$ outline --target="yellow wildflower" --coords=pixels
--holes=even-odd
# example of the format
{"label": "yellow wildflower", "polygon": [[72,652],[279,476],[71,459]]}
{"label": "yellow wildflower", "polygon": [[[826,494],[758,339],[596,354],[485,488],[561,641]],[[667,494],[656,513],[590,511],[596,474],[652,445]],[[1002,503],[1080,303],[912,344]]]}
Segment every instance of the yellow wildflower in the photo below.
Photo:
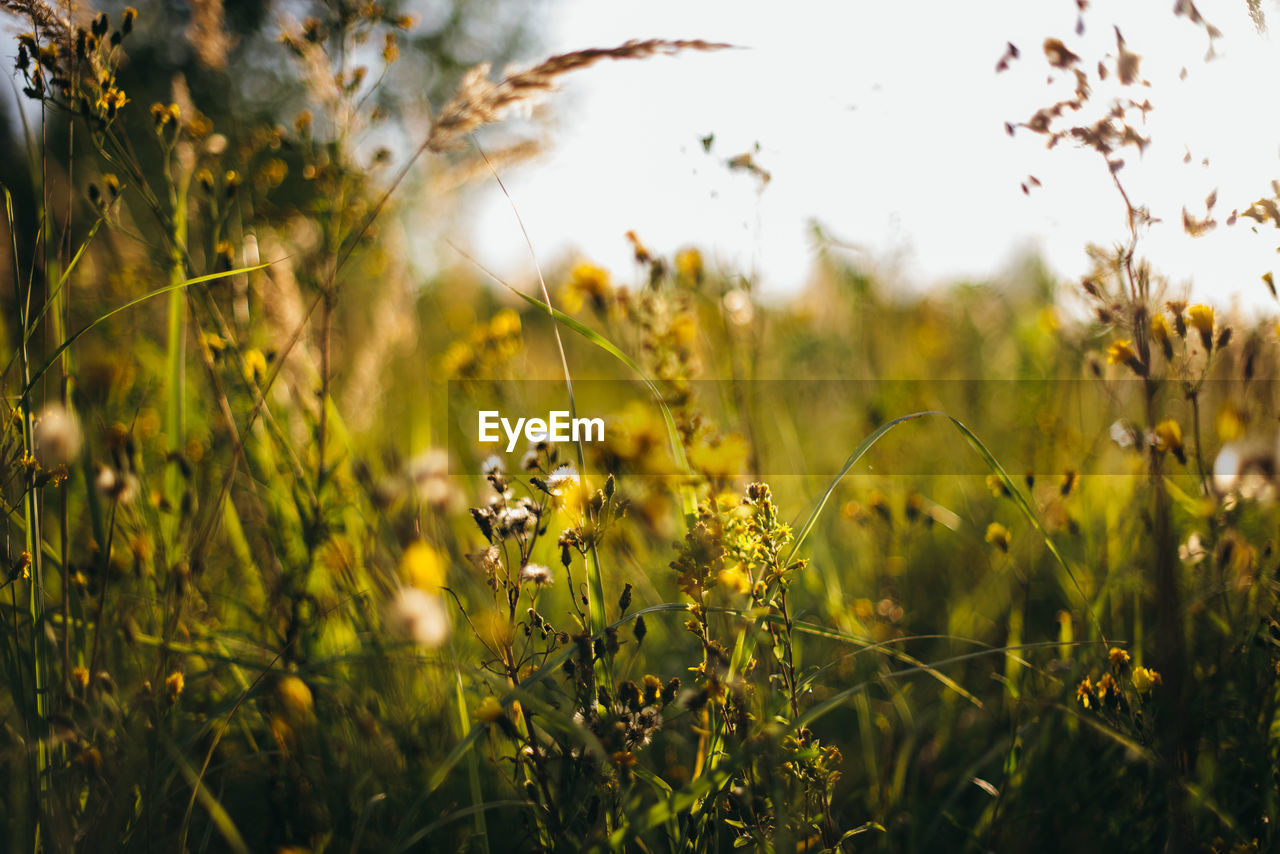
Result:
{"label": "yellow wildflower", "polygon": [[521,319],[518,313],[510,309],[504,309],[496,314],[490,322],[490,332],[495,337],[507,337],[518,336],[521,332]]}
{"label": "yellow wildflower", "polygon": [[1167,360],[1173,358],[1173,352],[1170,326],[1163,313],[1156,313],[1151,320],[1150,328],[1153,339],[1159,344]]}
{"label": "yellow wildflower", "polygon": [[1117,670],[1128,665],[1131,660],[1130,654],[1124,649],[1117,647],[1112,647],[1109,651],[1108,656],[1111,666]]}
{"label": "yellow wildflower", "polygon": [[313,719],[314,699],[310,689],[303,680],[292,674],[281,679],[276,686],[276,696],[285,717],[294,728],[304,723],[308,722]]}
{"label": "yellow wildflower", "polygon": [[244,352],[244,376],[247,381],[253,383],[260,383],[265,379],[267,372],[267,363],[265,355],[259,349],[253,348]]}
{"label": "yellow wildflower", "polygon": [[1095,689],[1098,700],[1100,704],[1105,704],[1108,697],[1114,694],[1119,696],[1119,689],[1114,679],[1110,673],[1104,673],[1099,679]]}
{"label": "yellow wildflower", "polygon": [[1107,359],[1110,364],[1125,364],[1140,376],[1146,376],[1146,367],[1139,359],[1131,340],[1121,339],[1112,343],[1107,349]]}
{"label": "yellow wildflower", "polygon": [[1182,463],[1186,462],[1185,452],[1183,448],[1183,437],[1181,427],[1175,419],[1164,419],[1153,429],[1157,447],[1162,450],[1171,453]]}
{"label": "yellow wildflower", "polygon": [[1133,669],[1132,679],[1135,689],[1144,694],[1150,691],[1153,686],[1162,685],[1162,677],[1157,671],[1144,667],[1137,667]]}
{"label": "yellow wildflower", "polygon": [[170,701],[175,702],[179,699],[185,688],[185,679],[184,674],[180,671],[175,671],[168,676],[165,681],[165,685]]}
{"label": "yellow wildflower", "polygon": [[419,541],[412,544],[405,550],[400,563],[400,576],[405,583],[424,591],[433,592],[439,589],[445,582],[445,565],[438,552],[431,546],[424,542]]}
{"label": "yellow wildflower", "polygon": [[702,279],[704,272],[703,258],[699,250],[692,248],[679,251],[675,258],[675,271],[680,278],[692,283],[699,283]]}
{"label": "yellow wildflower", "polygon": [[1007,497],[1011,495],[1009,488],[1003,479],[999,476],[995,474],[989,474],[986,479],[986,484],[988,488],[996,498]]}
{"label": "yellow wildflower", "polygon": [[720,585],[729,590],[745,595],[751,591],[751,579],[743,569],[741,564],[737,564],[731,567],[726,567],[719,572],[717,579]]}
{"label": "yellow wildflower", "polygon": [[738,434],[729,435],[705,441],[694,447],[689,453],[689,460],[693,466],[710,477],[729,478],[743,473],[748,453],[748,446],[746,440]]}
{"label": "yellow wildflower", "polygon": [[1078,685],[1076,691],[1076,697],[1083,707],[1087,709],[1090,708],[1095,699],[1094,689],[1091,680],[1086,676]]}
{"label": "yellow wildflower", "polygon": [[1213,345],[1214,311],[1212,307],[1204,304],[1198,304],[1190,307],[1187,312],[1189,325],[1199,332],[1202,343],[1206,350],[1211,350]]}
{"label": "yellow wildflower", "polygon": [[589,300],[597,311],[602,311],[606,305],[606,301],[612,293],[610,275],[607,270],[586,262],[579,262],[571,271],[570,278],[565,290],[564,298],[566,306],[571,312],[580,308],[584,301]]}
{"label": "yellow wildflower", "polygon": [[476,709],[475,716],[479,721],[491,723],[495,722],[504,716],[504,711],[498,700],[494,696],[490,695],[485,697],[478,708]]}
{"label": "yellow wildflower", "polygon": [[999,523],[993,522],[988,526],[985,537],[986,542],[997,548],[1002,552],[1007,553],[1011,543],[1011,534],[1007,528]]}
{"label": "yellow wildflower", "polygon": [[86,690],[89,684],[90,678],[90,674],[87,668],[78,666],[72,669],[72,681],[82,691]]}

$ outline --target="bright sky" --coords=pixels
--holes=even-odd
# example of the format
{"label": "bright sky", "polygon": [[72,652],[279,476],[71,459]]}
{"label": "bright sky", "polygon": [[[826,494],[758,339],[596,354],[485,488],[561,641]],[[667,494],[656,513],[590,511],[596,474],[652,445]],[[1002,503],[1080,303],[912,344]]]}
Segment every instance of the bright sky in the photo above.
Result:
{"label": "bright sky", "polygon": [[[754,271],[766,290],[779,293],[803,283],[813,258],[808,222],[816,217],[834,237],[866,249],[864,257],[915,285],[991,276],[1032,245],[1064,277],[1086,271],[1085,244],[1124,238],[1124,210],[1099,156],[1063,145],[1050,152],[1030,131],[1009,139],[1002,124],[1024,120],[1051,100],[1042,42],[1053,35],[1086,57],[1116,50],[1112,23],[1120,25],[1130,49],[1144,56],[1141,69],[1154,110],[1144,131],[1155,140],[1140,161],[1128,150],[1122,174],[1132,197],[1165,222],[1153,227],[1143,249],[1176,285],[1193,278],[1199,295],[1244,294],[1245,304],[1266,305],[1270,298],[1258,277],[1276,262],[1280,231],[1252,228],[1252,219],[1194,241],[1181,231],[1181,207],[1202,215],[1205,195],[1218,188],[1217,220],[1265,195],[1280,172],[1280,115],[1270,104],[1280,51],[1252,25],[1245,0],[1201,0],[1200,11],[1223,32],[1215,62],[1202,61],[1209,45],[1204,31],[1172,13],[1172,4],[1096,0],[1086,14],[1085,37],[1075,36],[1075,2],[1064,0],[767,3],[741,0],[650,0],[640,3],[557,0],[543,46],[550,52],[619,44],[632,37],[703,38],[742,45],[741,50],[601,65],[568,78],[552,104],[557,116],[549,154],[503,175],[543,264],[579,254],[631,279],[630,249],[623,236],[631,228],[656,252],[698,244],[714,261],[738,271]],[[507,201],[491,189],[473,221],[469,244],[480,260],[519,282],[532,272],[527,251]],[[773,176],[766,188],[748,174],[729,172],[723,161],[759,146],[754,159]],[[1010,71],[996,75],[995,66],[1009,40],[1022,50]],[[1270,23],[1280,27],[1280,5],[1264,0]],[[1029,174],[1044,182],[1028,196],[1019,187]],[[715,133],[711,155],[698,141]]]}

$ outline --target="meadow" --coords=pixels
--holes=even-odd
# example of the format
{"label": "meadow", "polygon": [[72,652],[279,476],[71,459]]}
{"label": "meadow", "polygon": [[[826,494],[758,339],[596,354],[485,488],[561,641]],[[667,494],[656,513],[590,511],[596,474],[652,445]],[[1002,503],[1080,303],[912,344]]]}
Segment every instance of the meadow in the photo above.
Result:
{"label": "meadow", "polygon": [[[1095,269],[1081,281],[1058,281],[1031,257],[999,279],[919,292],[885,281],[815,229],[816,273],[787,299],[765,299],[742,271],[720,268],[693,243],[667,258],[629,234],[635,263],[624,271],[530,254],[531,284],[500,282],[468,255],[426,272],[409,263],[402,205],[461,174],[492,182],[523,152],[482,147],[474,134],[592,65],[725,47],[704,41],[639,41],[563,54],[507,72],[443,62],[427,124],[399,123],[381,96],[418,23],[389,6],[332,2],[258,46],[291,84],[288,113],[231,112],[217,82],[232,44],[220,3],[194,4],[191,65],[159,83],[147,69],[168,31],[163,9],[64,10],[28,0],[0,3],[18,27],[15,80],[40,122],[25,122],[6,178],[0,341],[0,499],[5,531],[0,598],[0,833],[5,851],[500,851],[1269,851],[1277,847],[1280,684],[1276,318],[1187,302],[1141,256],[1144,209],[1125,192],[1120,154],[1145,143],[1133,98],[1085,123],[1092,74],[1134,83],[1137,60],[1123,48],[1096,71],[1053,39],[1036,60],[1075,77],[1074,92],[1013,127],[1094,150],[1120,190],[1098,206],[1127,214],[1128,231],[1114,247],[1086,247]],[[478,412],[604,419],[602,439],[480,443]],[[1263,197],[1240,215],[1280,226],[1280,207]],[[407,152],[380,142],[413,131]]]}

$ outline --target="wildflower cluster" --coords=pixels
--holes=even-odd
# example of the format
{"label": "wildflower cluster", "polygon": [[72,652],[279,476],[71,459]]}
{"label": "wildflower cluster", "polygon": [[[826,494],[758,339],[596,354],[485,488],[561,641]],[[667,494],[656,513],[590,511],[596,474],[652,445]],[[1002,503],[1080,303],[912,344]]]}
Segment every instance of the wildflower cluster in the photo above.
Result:
{"label": "wildflower cluster", "polygon": [[73,29],[59,20],[54,27],[41,28],[19,36],[16,69],[23,75],[23,94],[48,106],[82,116],[94,129],[101,129],[113,122],[119,112],[130,100],[117,85],[116,76],[122,56],[121,45],[133,29],[139,13],[132,7],[127,7],[120,16],[118,26],[113,28],[108,13],[102,12],[96,15],[88,29],[78,26]]}
{"label": "wildflower cluster", "polygon": [[1150,699],[1153,690],[1164,683],[1159,671],[1133,664],[1129,651],[1119,647],[1111,647],[1107,657],[1107,668],[1096,679],[1086,675],[1077,685],[1075,691],[1076,700],[1084,708],[1103,716],[1110,724],[1124,731],[1129,731],[1145,743],[1152,739],[1151,723],[1143,716],[1143,709]]}
{"label": "wildflower cluster", "polygon": [[443,373],[450,378],[464,381],[481,378],[489,378],[509,364],[512,358],[519,353],[523,345],[520,316],[515,312],[508,309],[499,312],[488,322],[474,325],[465,341],[455,341],[444,354],[441,366]]}

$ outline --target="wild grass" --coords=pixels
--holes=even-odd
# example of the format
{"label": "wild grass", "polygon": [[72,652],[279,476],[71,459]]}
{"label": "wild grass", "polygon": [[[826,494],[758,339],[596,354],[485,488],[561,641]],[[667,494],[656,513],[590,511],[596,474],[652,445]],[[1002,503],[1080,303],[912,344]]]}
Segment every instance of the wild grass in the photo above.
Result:
{"label": "wild grass", "polygon": [[[637,264],[630,272],[530,260],[541,286],[526,294],[469,259],[420,277],[405,262],[394,216],[422,161],[470,144],[478,154],[440,167],[498,172],[473,134],[595,62],[726,48],[726,44],[650,40],[564,54],[493,79],[487,65],[467,71],[400,160],[366,144],[386,119],[376,93],[413,22],[377,6],[336,6],[283,32],[279,48],[309,92],[306,108],[255,127],[203,112],[181,79],[153,105],[122,89],[137,12],[65,15],[44,4],[4,3],[26,23],[16,70],[40,114],[28,187],[7,188],[0,479],[5,535],[0,610],[0,804],[6,850],[156,851],[713,850],[1265,851],[1275,846],[1278,685],[1275,328],[1172,298],[1139,255],[1140,210],[1124,195],[1132,237],[1078,286],[1057,283],[1031,262],[1003,282],[904,298],[829,248],[809,289],[771,304],[735,271],[713,269],[693,247],[665,259],[630,234]],[[562,407],[608,418],[606,440],[493,456],[475,440],[476,410],[493,403],[535,414]],[[190,32],[211,75],[230,44],[221,3],[201,3]]]}

